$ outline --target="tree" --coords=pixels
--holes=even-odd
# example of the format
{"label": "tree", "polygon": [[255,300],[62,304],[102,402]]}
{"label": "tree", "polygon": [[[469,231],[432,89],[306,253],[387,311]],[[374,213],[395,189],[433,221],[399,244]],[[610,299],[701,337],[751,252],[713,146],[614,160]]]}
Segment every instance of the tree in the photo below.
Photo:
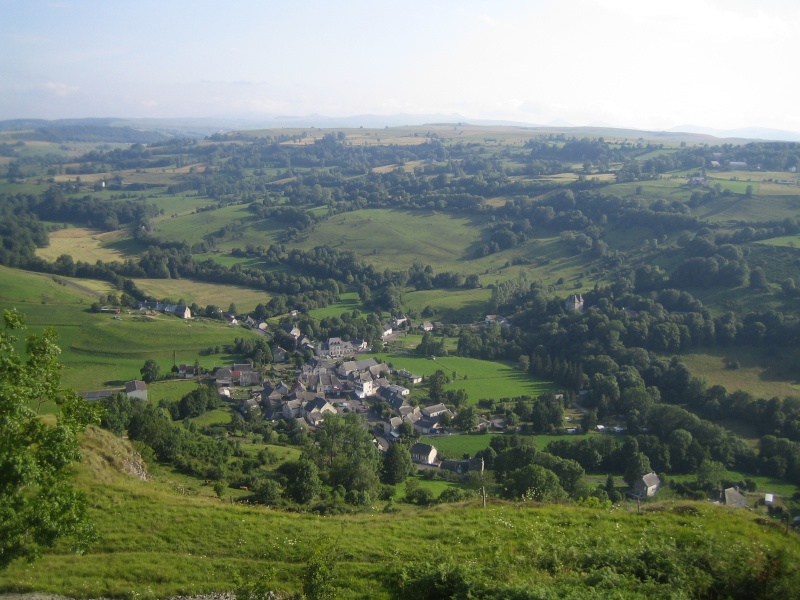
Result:
{"label": "tree", "polygon": [[321,482],[316,464],[308,459],[302,458],[295,463],[286,463],[286,468],[289,472],[288,481],[286,490],[290,497],[296,502],[300,504],[304,504],[309,502],[318,494],[321,489]]}
{"label": "tree", "polygon": [[479,416],[474,406],[468,406],[461,409],[456,416],[453,422],[455,426],[463,431],[469,432],[477,426],[479,421]]}
{"label": "tree", "polygon": [[398,484],[405,480],[407,476],[414,472],[414,466],[410,452],[406,445],[399,442],[391,444],[384,457],[383,466],[383,482],[390,484]]}
{"label": "tree", "polygon": [[644,475],[651,472],[651,468],[649,458],[641,452],[635,452],[627,461],[624,473],[624,479],[627,484],[632,487],[637,480]]}
{"label": "tree", "polygon": [[159,379],[160,373],[160,368],[156,361],[152,359],[147,359],[144,364],[144,365],[140,370],[143,379],[146,383],[150,383]]}
{"label": "tree", "polygon": [[334,569],[334,561],[331,557],[336,555],[332,552],[326,552],[327,548],[317,548],[306,564],[303,571],[303,597],[309,600],[334,600],[338,595],[339,590],[335,584]]}
{"label": "tree", "polygon": [[[96,535],[88,518],[85,495],[72,488],[69,480],[71,464],[80,459],[78,435],[89,424],[99,424],[100,409],[69,391],[59,398],[60,372],[56,331],[50,327],[40,335],[28,336],[26,349],[28,360],[24,363],[14,347],[15,338],[10,332],[24,327],[24,316],[16,311],[4,311],[4,328],[0,333],[0,421],[2,428],[0,439],[0,570],[6,568],[16,558],[35,559],[43,549],[52,547],[60,538],[68,539],[77,551],[83,551]],[[43,400],[55,400],[61,407],[55,426],[48,425],[37,416],[30,406]]]}
{"label": "tree", "polygon": [[544,467],[534,464],[531,464],[511,472],[505,488],[505,494],[513,498],[521,498],[539,501],[548,501],[566,498],[566,493],[561,486],[555,473]]}
{"label": "tree", "polygon": [[761,290],[768,287],[768,281],[765,273],[762,267],[754,267],[750,272],[750,276],[749,285],[751,289]]}
{"label": "tree", "polygon": [[448,382],[448,378],[442,370],[438,370],[428,378],[429,389],[429,393],[431,400],[437,403],[441,401],[444,390],[444,385]]}
{"label": "tree", "polygon": [[316,460],[328,483],[334,486],[341,485],[348,491],[356,490],[360,492],[372,493],[377,489],[379,482],[379,474],[381,466],[381,457],[372,440],[372,436],[366,427],[362,416],[352,412],[344,415],[327,415],[316,435],[317,444],[314,450]]}
{"label": "tree", "polygon": [[706,489],[715,489],[725,477],[727,473],[725,466],[720,462],[712,460],[703,460],[698,467],[696,473],[696,480],[699,485]]}
{"label": "tree", "polygon": [[622,495],[617,491],[613,477],[609,474],[607,477],[605,485],[603,489],[606,493],[610,501],[614,503],[618,502],[622,499]]}
{"label": "tree", "polygon": [[597,426],[597,411],[595,408],[584,413],[581,420],[581,427],[586,434]]}

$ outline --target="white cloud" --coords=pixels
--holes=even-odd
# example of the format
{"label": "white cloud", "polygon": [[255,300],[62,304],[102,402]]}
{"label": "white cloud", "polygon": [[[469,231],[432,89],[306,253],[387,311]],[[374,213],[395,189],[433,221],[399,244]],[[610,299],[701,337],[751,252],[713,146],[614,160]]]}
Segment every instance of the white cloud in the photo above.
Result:
{"label": "white cloud", "polygon": [[59,97],[65,97],[75,93],[81,88],[60,82],[47,82],[41,86],[47,91]]}

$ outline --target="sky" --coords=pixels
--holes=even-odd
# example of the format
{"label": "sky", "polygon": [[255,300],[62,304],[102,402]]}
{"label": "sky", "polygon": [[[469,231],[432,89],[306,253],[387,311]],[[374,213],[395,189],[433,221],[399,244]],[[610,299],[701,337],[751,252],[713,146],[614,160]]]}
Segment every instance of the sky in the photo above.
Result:
{"label": "sky", "polygon": [[412,115],[452,115],[467,120],[503,120],[534,124],[601,125],[661,131],[688,124],[719,129],[763,127],[800,132],[800,77],[800,0],[403,0],[260,0],[0,0],[0,119],[107,117],[132,118],[263,118],[286,116]]}

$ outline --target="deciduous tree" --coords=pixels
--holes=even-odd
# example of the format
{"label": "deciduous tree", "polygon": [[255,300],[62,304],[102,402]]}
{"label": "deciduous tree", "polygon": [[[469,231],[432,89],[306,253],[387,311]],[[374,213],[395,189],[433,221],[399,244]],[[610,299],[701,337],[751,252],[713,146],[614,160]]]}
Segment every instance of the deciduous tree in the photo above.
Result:
{"label": "deciduous tree", "polygon": [[[0,475],[0,570],[17,558],[34,559],[42,549],[51,547],[61,538],[67,538],[78,551],[83,550],[94,537],[94,530],[88,519],[85,496],[73,488],[70,481],[70,465],[80,459],[78,436],[87,424],[100,422],[98,406],[91,405],[72,392],[61,393],[56,330],[48,329],[40,335],[29,335],[26,349],[28,358],[25,363],[15,349],[12,331],[24,327],[24,316],[14,311],[4,311],[4,328],[0,333]],[[45,423],[30,407],[43,399],[54,400],[61,406],[55,426]]]}

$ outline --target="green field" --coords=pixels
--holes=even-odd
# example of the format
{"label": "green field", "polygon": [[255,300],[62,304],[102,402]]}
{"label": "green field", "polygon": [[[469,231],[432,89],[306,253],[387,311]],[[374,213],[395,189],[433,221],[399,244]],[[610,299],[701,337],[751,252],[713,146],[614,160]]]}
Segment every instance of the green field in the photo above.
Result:
{"label": "green field", "polygon": [[312,309],[307,313],[312,319],[319,320],[331,317],[339,317],[344,313],[352,313],[355,309],[365,313],[365,308],[361,302],[357,293],[353,292],[341,293],[338,301],[324,308]]}
{"label": "green field", "polygon": [[769,245],[790,247],[793,248],[800,246],[800,234],[793,235],[783,236],[772,238],[765,240],[760,240],[758,243]]}
{"label": "green field", "polygon": [[425,441],[436,447],[440,454],[443,453],[449,458],[458,459],[465,455],[474,456],[478,452],[488,447],[492,438],[499,434],[459,434],[453,435],[426,437]]}
{"label": "green field", "polygon": [[[3,285],[0,295],[0,308],[7,309],[15,308],[26,315],[26,322],[31,332],[38,332],[48,326],[54,326],[58,332],[63,370],[62,383],[67,387],[82,391],[116,387],[125,381],[142,377],[139,371],[147,358],[155,359],[160,365],[162,374],[166,374],[174,362],[192,364],[197,359],[206,370],[232,363],[237,357],[225,354],[205,355],[206,348],[232,344],[235,337],[256,337],[255,333],[217,321],[201,320],[184,321],[173,316],[159,315],[148,318],[140,317],[137,313],[121,314],[117,320],[108,314],[93,314],[88,309],[96,299],[89,287],[101,287],[102,282],[64,278],[55,278],[70,285],[61,285],[49,276],[0,267]],[[46,303],[41,302],[46,295]]]}
{"label": "green field", "polygon": [[127,233],[122,231],[100,232],[84,228],[68,227],[49,234],[50,243],[48,247],[37,249],[36,255],[48,261],[53,261],[63,254],[71,255],[75,260],[94,263],[98,260],[105,262],[123,260],[133,255],[122,251],[121,246],[125,247]]}
{"label": "green field", "polygon": [[198,385],[197,381],[191,380],[174,379],[155,382],[148,385],[148,400],[156,404],[163,400],[170,402],[177,402],[184,396],[196,388]]}
{"label": "green field", "polygon": [[[255,216],[248,209],[246,205],[239,204],[228,206],[218,209],[189,214],[174,218],[169,218],[158,222],[155,233],[166,240],[185,241],[190,244],[201,242],[204,236],[218,231],[227,225],[234,223],[241,225],[243,229],[248,227],[250,222],[256,222]],[[265,239],[258,243],[268,246],[272,241]],[[244,247],[247,242],[243,242],[237,245]]]}
{"label": "green field", "polygon": [[[295,245],[308,250],[315,246],[326,245],[339,250],[351,250],[380,269],[395,268],[399,264],[411,264],[423,253],[427,264],[431,264],[435,270],[454,270],[455,263],[463,259],[467,247],[481,240],[480,229],[485,222],[471,217],[459,217],[433,211],[427,214],[418,212],[377,209],[369,209],[335,215],[319,226],[305,243]],[[453,235],[453,231],[459,231],[458,235]]]}
{"label": "green field", "polygon": [[424,309],[430,307],[434,314],[426,320],[438,320],[446,322],[469,323],[482,320],[485,314],[485,308],[488,304],[491,296],[491,290],[487,288],[477,288],[475,289],[456,289],[411,291],[404,294],[404,303],[411,310],[415,310],[421,313]]}
{"label": "green field", "polygon": [[434,360],[402,354],[381,354],[374,357],[393,365],[394,369],[405,369],[415,374],[428,376],[439,370],[443,370],[450,378],[455,370],[458,378],[446,385],[445,390],[457,390],[462,389],[467,392],[469,402],[473,404],[484,398],[508,398],[526,395],[534,397],[554,389],[553,384],[536,378],[526,373],[522,373],[512,365],[500,362],[450,356],[438,357]]}

